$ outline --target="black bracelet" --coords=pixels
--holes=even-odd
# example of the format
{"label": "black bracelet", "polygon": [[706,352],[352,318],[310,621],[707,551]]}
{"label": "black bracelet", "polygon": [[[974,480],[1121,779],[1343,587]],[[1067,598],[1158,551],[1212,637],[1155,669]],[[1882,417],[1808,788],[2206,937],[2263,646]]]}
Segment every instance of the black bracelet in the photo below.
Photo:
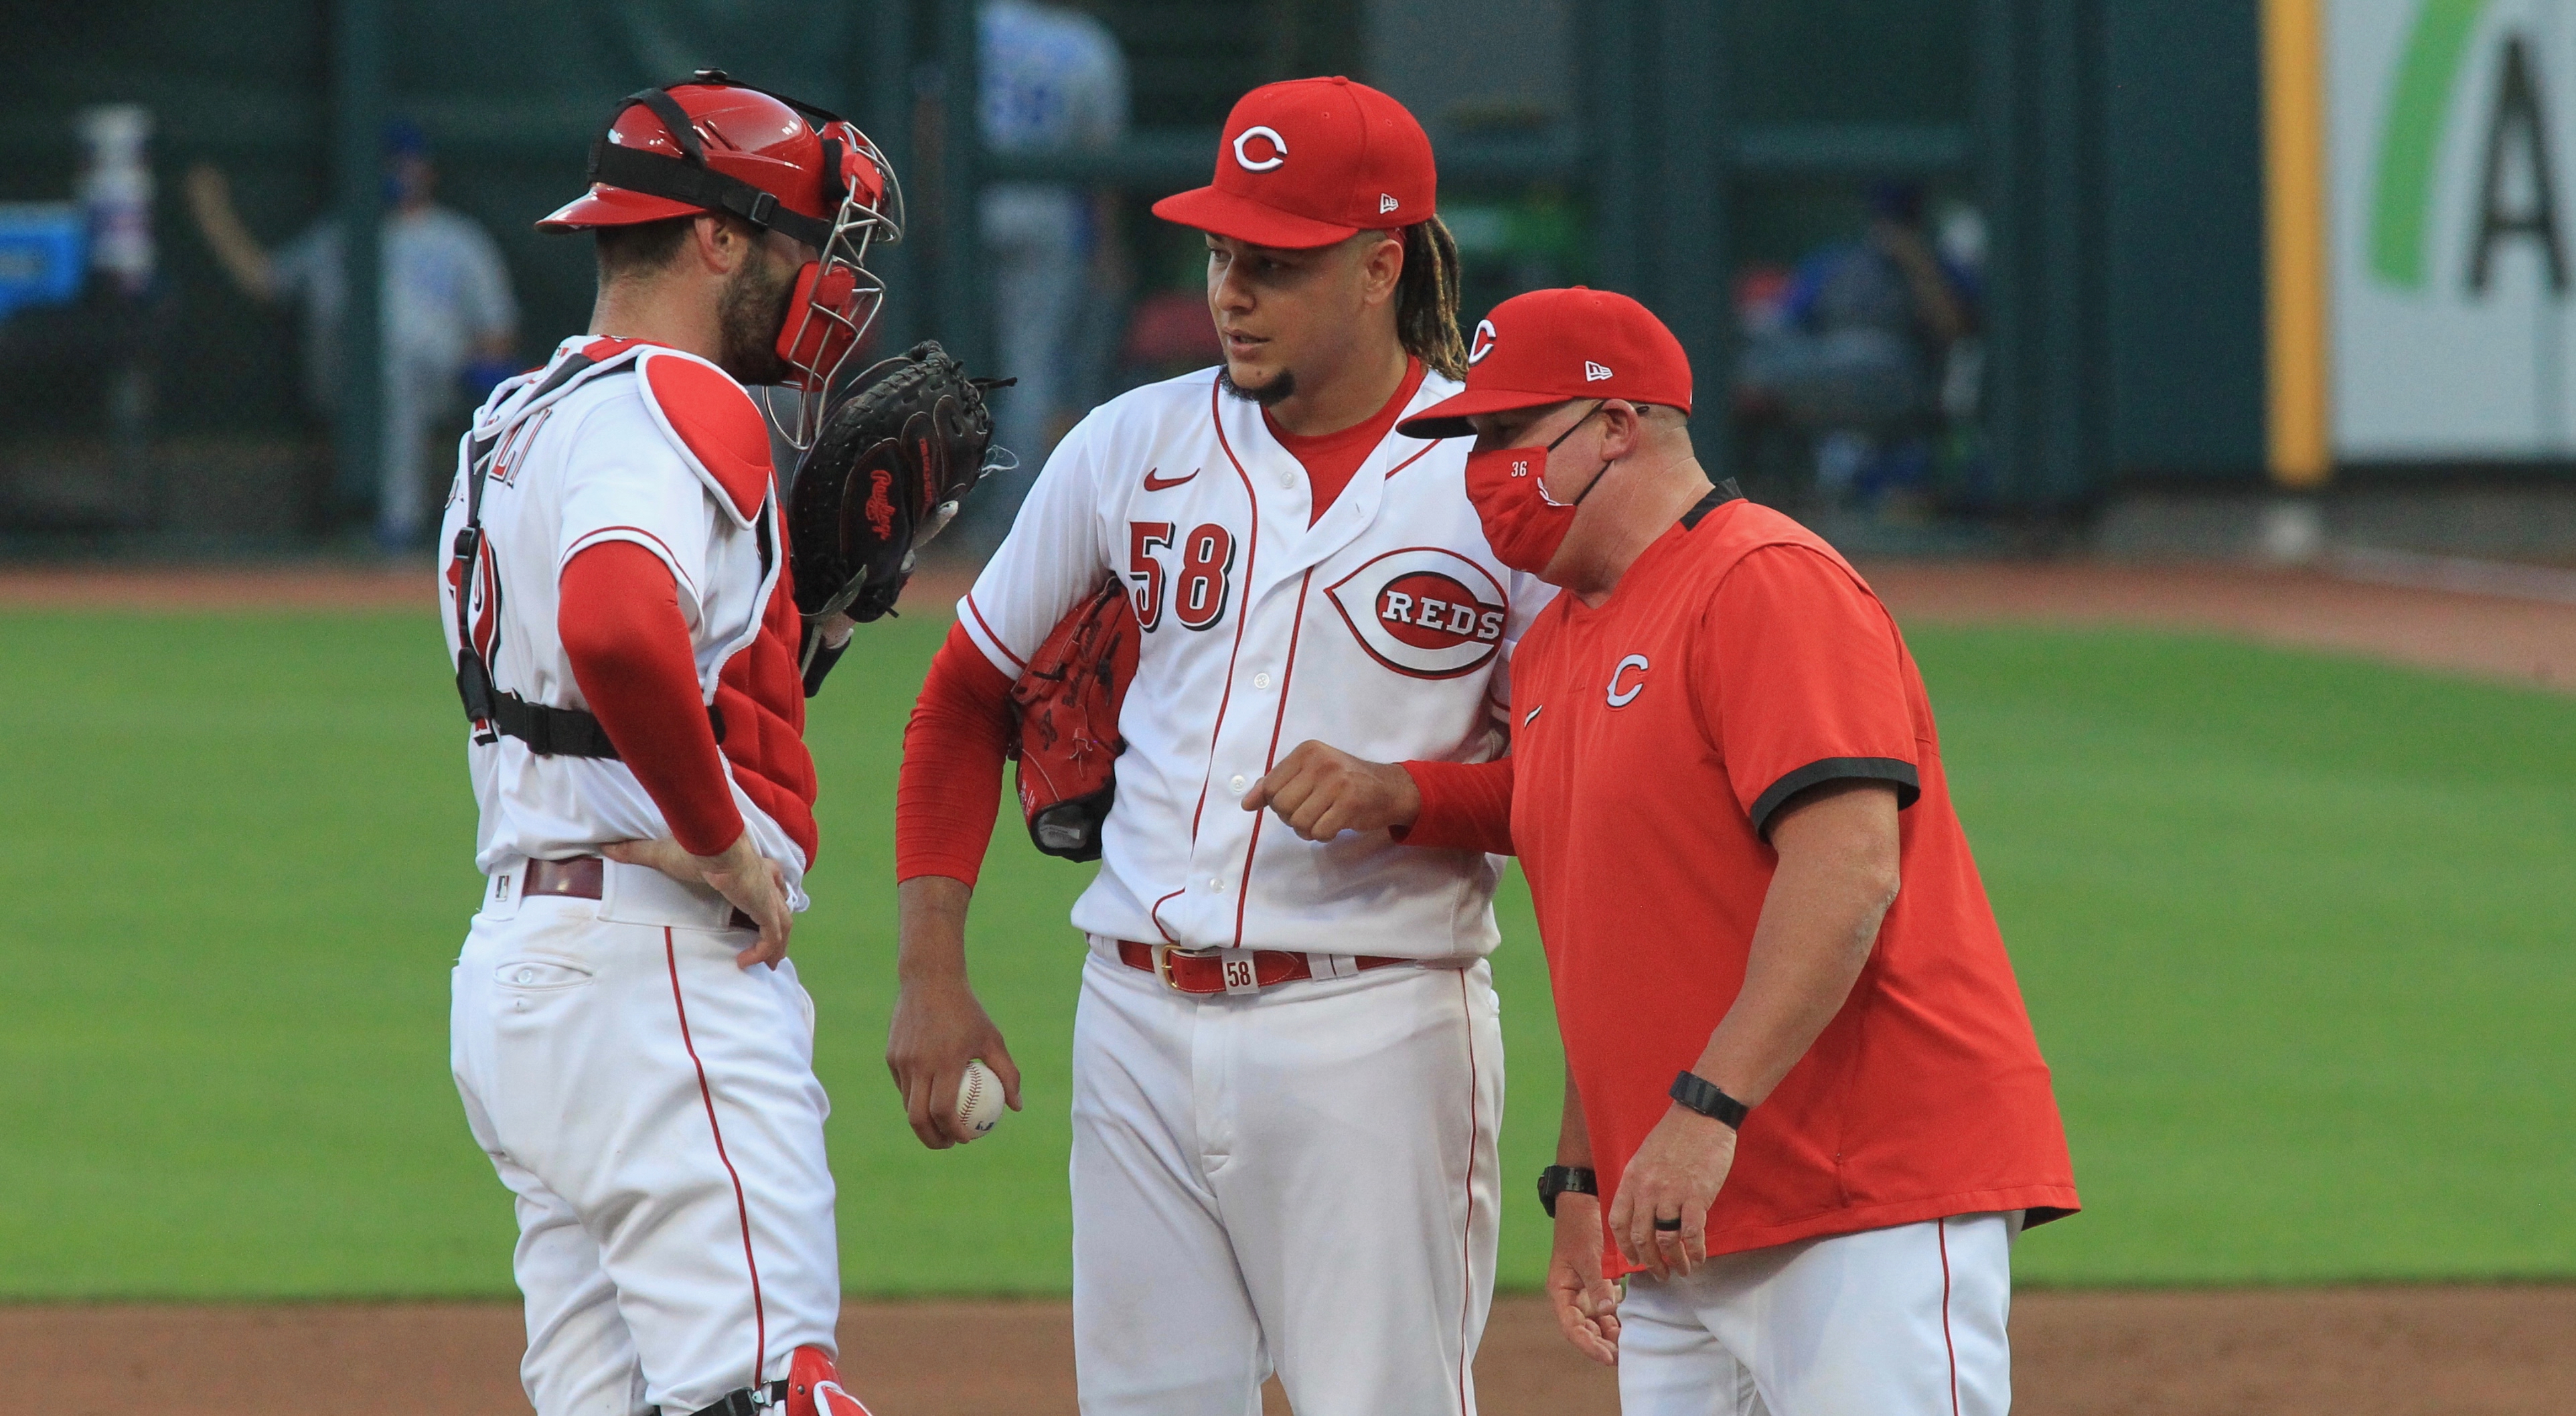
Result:
{"label": "black bracelet", "polygon": [[1558,1197],[1566,1192],[1598,1196],[1597,1176],[1593,1168],[1556,1165],[1543,1169],[1538,1181],[1538,1191],[1541,1204],[1551,1220],[1555,1217]]}
{"label": "black bracelet", "polygon": [[1668,1093],[1672,1100],[1692,1111],[1718,1121],[1732,1129],[1739,1130],[1750,1109],[1747,1105],[1727,1094],[1718,1087],[1688,1070],[1678,1074]]}

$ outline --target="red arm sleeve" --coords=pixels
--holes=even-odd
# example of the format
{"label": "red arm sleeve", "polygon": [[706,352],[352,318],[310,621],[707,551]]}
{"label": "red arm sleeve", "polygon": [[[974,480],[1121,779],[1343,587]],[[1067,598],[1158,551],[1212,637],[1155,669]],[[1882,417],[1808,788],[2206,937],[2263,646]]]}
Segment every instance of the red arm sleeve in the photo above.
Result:
{"label": "red arm sleeve", "polygon": [[993,666],[960,625],[953,627],[932,663],[905,732],[896,808],[897,881],[934,874],[974,884],[990,841],[1002,785],[1002,768],[1015,728],[1010,696],[1013,681]]}
{"label": "red arm sleeve", "polygon": [[1477,765],[1413,760],[1402,764],[1422,796],[1423,808],[1413,825],[1390,833],[1401,843],[1417,847],[1463,849],[1502,854],[1514,854],[1510,831],[1514,778],[1513,759],[1507,756]]}
{"label": "red arm sleeve", "polygon": [[661,811],[679,845],[695,855],[718,855],[744,831],[701,691],[691,641],[671,572],[653,553],[629,541],[608,541],[583,549],[566,564],[559,579],[558,632],[581,692],[623,759]]}

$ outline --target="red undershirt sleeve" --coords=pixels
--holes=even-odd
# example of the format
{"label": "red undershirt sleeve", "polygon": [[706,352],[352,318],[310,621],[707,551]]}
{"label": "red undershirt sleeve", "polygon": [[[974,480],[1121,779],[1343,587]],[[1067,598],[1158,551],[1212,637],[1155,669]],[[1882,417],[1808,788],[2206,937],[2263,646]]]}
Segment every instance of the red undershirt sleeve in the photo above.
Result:
{"label": "red undershirt sleeve", "polygon": [[1413,779],[1424,805],[1412,826],[1391,832],[1401,844],[1427,848],[1465,849],[1500,854],[1514,854],[1510,831],[1514,780],[1513,759],[1507,756],[1483,763],[1467,764],[1430,761],[1408,761],[1400,764]]}
{"label": "red undershirt sleeve", "polygon": [[896,803],[896,860],[898,881],[936,874],[974,885],[990,842],[1002,787],[1003,765],[1016,728],[1010,698],[1012,680],[995,667],[960,626],[954,626],[933,660],[905,732]]}
{"label": "red undershirt sleeve", "polygon": [[572,557],[559,576],[558,633],[583,696],[627,765],[659,808],[681,847],[698,856],[718,854],[738,840],[744,829],[703,698],[691,640],[671,571],[656,555],[631,541],[595,542]]}

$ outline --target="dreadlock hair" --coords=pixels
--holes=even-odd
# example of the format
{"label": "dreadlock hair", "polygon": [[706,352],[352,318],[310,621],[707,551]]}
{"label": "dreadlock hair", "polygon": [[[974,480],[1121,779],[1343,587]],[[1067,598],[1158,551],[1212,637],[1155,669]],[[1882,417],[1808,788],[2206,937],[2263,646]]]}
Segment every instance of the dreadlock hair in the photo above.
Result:
{"label": "dreadlock hair", "polygon": [[1397,334],[1404,349],[1431,369],[1451,379],[1464,380],[1467,370],[1467,351],[1458,326],[1461,276],[1457,244],[1445,225],[1436,215],[1396,232],[1403,245],[1403,265],[1397,292],[1396,315]]}

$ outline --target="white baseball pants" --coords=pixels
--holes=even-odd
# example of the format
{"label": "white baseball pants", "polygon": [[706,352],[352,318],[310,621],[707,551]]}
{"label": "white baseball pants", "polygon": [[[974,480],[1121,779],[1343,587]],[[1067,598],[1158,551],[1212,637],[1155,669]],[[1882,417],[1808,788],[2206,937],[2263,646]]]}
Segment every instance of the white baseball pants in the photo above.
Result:
{"label": "white baseball pants", "polygon": [[1182,995],[1095,945],[1084,971],[1074,1039],[1073,1151],[1075,1341],[1081,1410],[1094,1416],[1258,1416],[1260,1384],[1274,1368],[1300,1416],[1471,1416],[1475,1409],[1471,1365],[1490,1302],[1499,1225],[1496,1138],[1505,1089],[1500,1033],[1489,969],[1394,966],[1345,977],[1285,983],[1251,996]]}
{"label": "white baseball pants", "polygon": [[525,1297],[528,1342],[521,1380],[538,1416],[685,1416],[745,1386],[784,1376],[795,1347],[811,1344],[832,1352],[840,1298],[831,1178],[824,1150],[825,1096],[811,1069],[812,1005],[789,964],[743,970],[733,961],[748,932],[636,921],[658,913],[629,867],[610,866],[628,876],[622,904],[543,896],[503,901],[476,918],[453,975],[452,1064],[472,1132],[517,1200],[516,1279]]}
{"label": "white baseball pants", "polygon": [[1620,1307],[1619,1382],[1622,1416],[2004,1416],[2010,1407],[2009,1252],[2021,1216],[1987,1213],[1817,1239],[1722,1257],[1685,1279],[1631,1275]]}

